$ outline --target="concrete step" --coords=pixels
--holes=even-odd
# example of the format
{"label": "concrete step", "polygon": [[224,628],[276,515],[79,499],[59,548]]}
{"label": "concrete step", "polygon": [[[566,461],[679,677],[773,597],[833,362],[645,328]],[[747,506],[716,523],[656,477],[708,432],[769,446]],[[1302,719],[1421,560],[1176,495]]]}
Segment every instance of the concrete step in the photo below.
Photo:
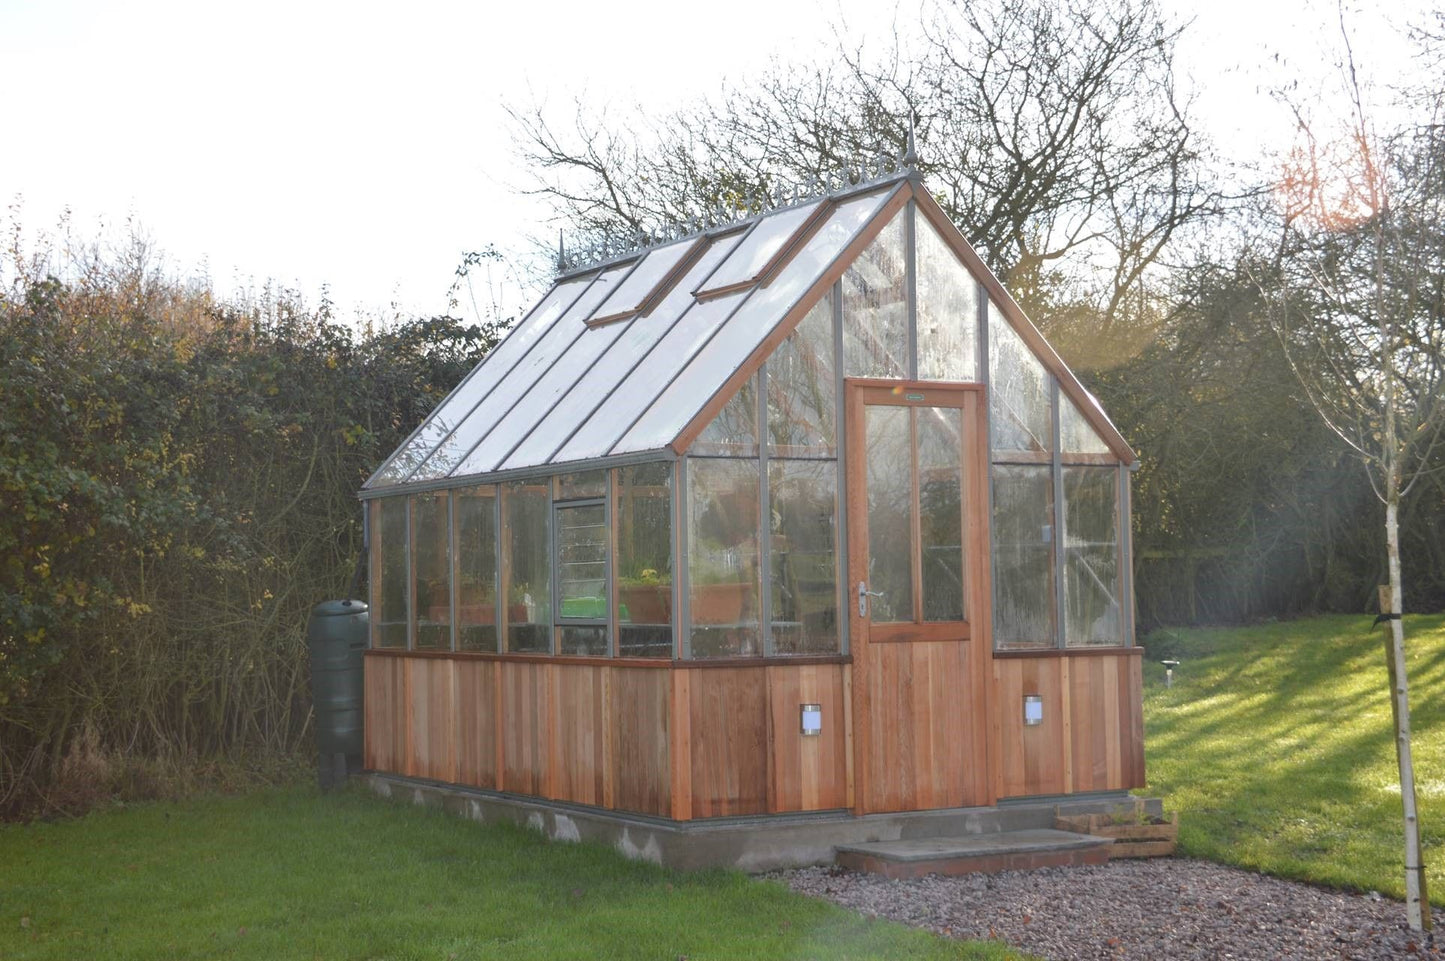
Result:
{"label": "concrete step", "polygon": [[847,869],[877,874],[892,879],[912,878],[930,874],[956,875],[1061,866],[1098,865],[1107,862],[1112,839],[1050,829],[1030,829],[966,836],[921,838],[841,845],[836,848],[836,864]]}

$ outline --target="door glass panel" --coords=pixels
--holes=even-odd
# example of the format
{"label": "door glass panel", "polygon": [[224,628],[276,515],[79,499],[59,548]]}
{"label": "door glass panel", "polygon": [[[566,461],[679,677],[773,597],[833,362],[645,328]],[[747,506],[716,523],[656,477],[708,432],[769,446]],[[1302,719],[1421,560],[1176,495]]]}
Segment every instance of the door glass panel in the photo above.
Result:
{"label": "door glass panel", "polygon": [[916,408],[917,425],[923,621],[951,621],[964,619],[964,559],[963,548],[962,411],[957,408],[925,408]]}
{"label": "door glass panel", "polygon": [[910,407],[868,406],[865,410],[867,513],[869,553],[867,587],[883,595],[871,598],[870,617],[874,623],[912,621],[912,516],[913,460],[911,445]]}

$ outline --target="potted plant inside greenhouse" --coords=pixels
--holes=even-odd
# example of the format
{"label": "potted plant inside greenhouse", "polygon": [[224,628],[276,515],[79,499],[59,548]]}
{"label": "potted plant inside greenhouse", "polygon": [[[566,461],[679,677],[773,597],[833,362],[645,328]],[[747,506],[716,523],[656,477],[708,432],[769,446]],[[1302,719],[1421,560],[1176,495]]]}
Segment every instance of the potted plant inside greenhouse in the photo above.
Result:
{"label": "potted plant inside greenhouse", "polygon": [[[867,837],[877,815],[922,838],[940,811],[965,811],[980,831],[1034,823],[1051,830],[1056,813],[1106,811],[1144,784],[1140,649],[1135,645],[1128,513],[1135,452],[931,196],[909,155],[682,227],[661,226],[630,248],[565,246],[551,288],[363,486],[374,618],[366,664],[366,763],[377,791],[464,800],[475,817],[509,818],[561,837],[602,839],[631,855],[683,866],[730,864],[754,869],[827,859]],[[783,845],[771,833],[803,814],[808,826]]]}

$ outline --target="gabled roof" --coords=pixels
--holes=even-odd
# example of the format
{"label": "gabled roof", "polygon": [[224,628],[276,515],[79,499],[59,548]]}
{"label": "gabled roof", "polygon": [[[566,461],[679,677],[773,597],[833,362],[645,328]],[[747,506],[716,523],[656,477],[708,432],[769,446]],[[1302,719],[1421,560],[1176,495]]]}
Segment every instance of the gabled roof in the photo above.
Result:
{"label": "gabled roof", "polygon": [[816,199],[779,208],[559,277],[554,286],[364,485],[364,495],[377,495],[400,486],[452,486],[459,480],[547,468],[568,469],[604,459],[675,455],[684,452],[722,402],[734,393],[910,198],[952,248],[1035,355],[1058,377],[1062,391],[1120,460],[1134,462],[1132,450],[913,174],[907,170]]}

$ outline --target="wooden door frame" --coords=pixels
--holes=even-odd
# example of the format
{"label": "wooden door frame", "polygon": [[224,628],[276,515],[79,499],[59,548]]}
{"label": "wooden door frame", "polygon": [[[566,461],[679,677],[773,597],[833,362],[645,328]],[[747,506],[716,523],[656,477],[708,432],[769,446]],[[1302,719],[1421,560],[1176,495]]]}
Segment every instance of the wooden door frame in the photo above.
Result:
{"label": "wooden door frame", "polygon": [[[870,404],[909,407],[951,406],[961,409],[963,425],[962,459],[965,503],[966,638],[958,641],[961,660],[974,689],[969,702],[969,743],[960,746],[978,767],[975,803],[995,804],[993,768],[996,760],[989,736],[993,716],[991,574],[989,549],[988,474],[989,459],[985,386],[977,383],[844,378],[845,486],[848,555],[844,566],[852,671],[852,713],[855,789],[854,814],[867,814],[867,783],[874,774],[868,767],[870,710],[868,687],[870,660],[868,633],[857,607],[856,584],[867,576],[866,446],[863,435],[864,407]],[[908,641],[885,641],[877,643],[912,643]]]}

